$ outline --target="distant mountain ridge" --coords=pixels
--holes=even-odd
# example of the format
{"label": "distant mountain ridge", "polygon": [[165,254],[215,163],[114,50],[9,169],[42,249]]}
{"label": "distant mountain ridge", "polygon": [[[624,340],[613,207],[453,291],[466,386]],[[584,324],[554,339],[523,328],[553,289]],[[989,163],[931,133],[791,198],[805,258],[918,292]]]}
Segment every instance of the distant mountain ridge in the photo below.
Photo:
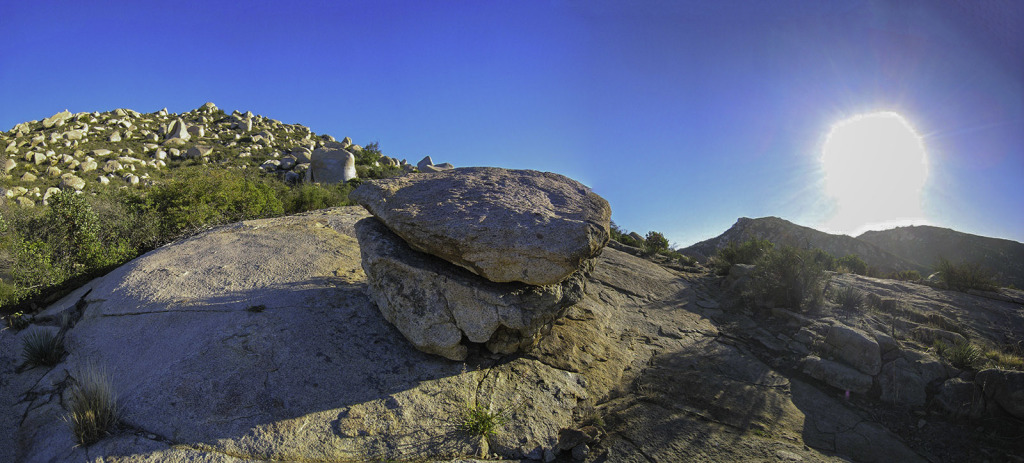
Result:
{"label": "distant mountain ridge", "polygon": [[910,226],[881,231],[867,231],[856,238],[867,242],[921,266],[932,268],[941,256],[953,262],[974,262],[994,272],[998,281],[1005,285],[1011,284],[1019,288],[1024,286],[1024,244],[1006,239],[986,237],[933,226]]}
{"label": "distant mountain ridge", "polygon": [[839,257],[851,254],[857,255],[869,265],[885,273],[898,271],[915,270],[926,274],[928,268],[901,257],[869,242],[845,235],[835,235],[798,225],[777,217],[751,218],[742,217],[732,227],[717,237],[697,243],[679,251],[703,260],[714,255],[718,249],[725,247],[730,241],[739,243],[755,238],[766,239],[778,245],[786,245],[802,248],[817,248]]}
{"label": "distant mountain ridge", "polygon": [[932,226],[913,226],[866,232],[857,237],[831,234],[795,224],[777,217],[751,218],[743,217],[721,235],[678,250],[682,253],[705,260],[732,241],[738,243],[755,238],[766,239],[778,245],[821,249],[838,257],[854,254],[884,274],[897,271],[916,270],[923,275],[931,273],[940,256],[956,263],[968,262],[977,263],[993,273],[1000,284],[1024,287],[1024,244],[1010,240],[980,236]]}

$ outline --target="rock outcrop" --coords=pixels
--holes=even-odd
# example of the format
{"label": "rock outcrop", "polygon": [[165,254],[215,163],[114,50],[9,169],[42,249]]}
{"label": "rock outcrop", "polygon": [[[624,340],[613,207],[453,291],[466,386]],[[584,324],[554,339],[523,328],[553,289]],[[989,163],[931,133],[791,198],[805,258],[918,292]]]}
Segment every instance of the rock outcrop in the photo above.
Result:
{"label": "rock outcrop", "polygon": [[[933,413],[907,413],[872,398],[854,394],[854,399],[797,371],[800,346],[813,349],[836,323],[853,324],[879,341],[883,371],[907,367],[927,380],[928,358],[910,358],[919,349],[898,326],[894,343],[870,331],[879,315],[833,318],[755,312],[731,304],[721,291],[722,279],[709,274],[682,273],[613,249],[604,249],[588,279],[582,300],[567,309],[529,353],[497,359],[473,345],[464,363],[420,352],[384,319],[368,294],[356,236],[356,223],[369,217],[361,208],[348,207],[219,227],[157,249],[93,281],[36,315],[27,330],[0,330],[0,403],[0,428],[0,461],[38,462],[265,461],[463,461],[484,460],[612,462],[739,461],[1010,461],[1023,450],[1015,420],[1004,435],[987,410],[1013,395],[1015,379],[986,372],[984,392],[974,379],[934,379],[935,398],[986,420],[965,423]],[[94,361],[106,366],[123,410],[122,424],[94,445],[77,445],[65,420],[67,391],[81,367]],[[891,282],[842,276],[840,284],[904,294],[912,307],[956,298],[934,310],[952,319],[954,310],[979,321],[962,321],[972,339],[996,325],[1019,334],[1022,320],[1017,304],[964,295],[912,290]],[[26,335],[36,330],[56,331],[64,325],[66,356],[54,367],[24,367],[19,356]],[[485,438],[465,431],[466,412],[478,409],[507,419]]]}
{"label": "rock outcrop", "polygon": [[370,293],[387,320],[420,350],[460,361],[466,357],[467,348],[463,341],[484,344],[491,352],[504,354],[528,350],[563,312],[582,298],[586,275],[593,269],[594,259],[607,241],[608,203],[575,181],[555,174],[488,168],[466,168],[443,174],[421,174],[404,178],[368,181],[350,195],[377,217],[359,222],[357,230]]}
{"label": "rock outcrop", "polygon": [[467,351],[462,338],[474,343],[483,343],[492,352],[506,354],[529,348],[538,340],[542,330],[564,314],[565,310],[582,298],[586,275],[591,269],[591,261],[557,284],[537,286],[520,283],[497,283],[489,281],[434,256],[415,251],[379,221],[373,218],[363,220],[356,224],[356,233],[359,240],[363,266],[369,286],[369,293],[386,319],[398,328],[408,340],[420,350],[460,361],[465,359]]}
{"label": "rock outcrop", "polygon": [[558,174],[495,168],[462,168],[445,172],[402,177],[365,183],[350,193],[350,198],[364,206],[414,249],[434,255],[495,282],[521,282],[533,285],[549,285],[559,283],[600,253],[609,240],[610,207],[605,200],[581,184]]}

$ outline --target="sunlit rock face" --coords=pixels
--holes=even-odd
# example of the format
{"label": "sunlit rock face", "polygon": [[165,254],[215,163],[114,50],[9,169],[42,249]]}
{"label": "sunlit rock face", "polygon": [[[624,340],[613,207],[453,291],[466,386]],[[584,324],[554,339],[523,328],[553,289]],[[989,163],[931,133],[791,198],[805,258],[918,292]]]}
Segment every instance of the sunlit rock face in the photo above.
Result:
{"label": "sunlit rock face", "polygon": [[857,234],[873,224],[902,225],[921,222],[923,218],[922,204],[922,192],[928,177],[928,158],[921,138],[903,117],[893,112],[882,112],[857,116],[834,124],[822,148],[821,165],[824,172],[825,193],[835,204],[834,213],[825,226],[831,231]]}

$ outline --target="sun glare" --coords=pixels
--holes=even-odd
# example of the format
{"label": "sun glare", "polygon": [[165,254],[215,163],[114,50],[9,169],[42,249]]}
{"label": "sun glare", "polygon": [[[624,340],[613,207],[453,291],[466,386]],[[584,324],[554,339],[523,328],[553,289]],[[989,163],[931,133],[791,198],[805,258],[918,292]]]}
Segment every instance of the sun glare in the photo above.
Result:
{"label": "sun glare", "polygon": [[869,229],[923,222],[922,191],[928,176],[928,160],[921,138],[903,117],[893,112],[880,112],[858,116],[839,122],[832,127],[823,146],[821,161],[825,177],[825,193],[836,202],[834,213],[824,226],[834,232],[856,234]]}

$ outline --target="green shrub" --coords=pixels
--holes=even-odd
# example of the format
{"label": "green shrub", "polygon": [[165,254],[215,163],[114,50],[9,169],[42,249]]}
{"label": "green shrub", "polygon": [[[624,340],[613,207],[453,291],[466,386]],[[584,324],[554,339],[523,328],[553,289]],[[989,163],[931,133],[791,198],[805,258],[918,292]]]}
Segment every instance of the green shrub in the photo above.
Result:
{"label": "green shrub", "polygon": [[642,248],[644,254],[650,256],[667,250],[669,245],[668,241],[662,233],[654,231],[649,231],[646,236]]}
{"label": "green shrub", "polygon": [[70,390],[68,406],[69,413],[65,418],[78,442],[83,445],[89,445],[101,439],[118,423],[120,416],[120,409],[112,383],[106,372],[95,365],[90,363],[75,375],[75,383]]}
{"label": "green shrub", "polygon": [[938,354],[947,360],[955,367],[963,370],[974,369],[983,359],[982,351],[980,349],[969,342],[959,341],[954,346],[949,346],[941,341],[935,341],[934,346]]}
{"label": "green shrub", "polygon": [[766,251],[757,259],[751,285],[755,297],[764,302],[779,307],[787,307],[797,309],[805,309],[809,306],[819,304],[822,298],[823,287],[827,277],[820,265],[813,259],[813,253],[788,246],[784,246]]}
{"label": "green shrub", "polygon": [[731,241],[724,247],[718,250],[712,263],[717,275],[723,275],[728,274],[730,268],[736,264],[753,264],[763,255],[774,248],[774,244],[767,240],[754,238],[737,245],[735,242]]}
{"label": "green shrub", "polygon": [[629,233],[620,228],[614,221],[610,221],[610,227],[609,227],[611,239],[621,242],[621,238]]}
{"label": "green shrub", "polygon": [[154,187],[150,193],[150,205],[161,217],[161,233],[166,236],[174,236],[198,230],[204,227],[242,220],[277,216],[284,212],[282,203],[266,180],[259,178],[255,172],[248,172],[237,169],[213,169],[203,166],[182,168],[167,183]]}
{"label": "green shrub", "polygon": [[939,273],[939,278],[946,288],[961,291],[966,291],[972,289],[991,291],[997,288],[993,275],[976,263],[965,263],[955,264],[944,258],[940,257],[935,269]]}
{"label": "green shrub", "polygon": [[26,365],[33,366],[52,366],[59,363],[64,354],[63,339],[51,330],[37,329],[25,335],[23,342],[23,346],[22,355]]}
{"label": "green shrub", "polygon": [[832,301],[840,305],[842,309],[849,311],[856,310],[864,303],[865,299],[863,293],[852,287],[844,287],[833,291],[831,297]]}
{"label": "green shrub", "polygon": [[[362,150],[353,150],[352,152],[355,157],[355,163],[357,166],[371,166],[380,159],[383,155],[379,147],[379,142],[375,141],[362,147]],[[380,177],[372,177],[375,178],[382,178]],[[364,177],[361,174],[360,177]]]}
{"label": "green shrub", "polygon": [[904,281],[909,281],[913,282],[920,281],[922,278],[919,272],[915,270],[905,270],[907,271],[902,271],[890,273],[887,277],[889,279]]}
{"label": "green shrub", "polygon": [[474,406],[468,406],[464,411],[458,426],[460,430],[472,436],[488,437],[495,434],[501,426],[508,422],[504,412],[492,412],[485,406],[478,404]]}
{"label": "green shrub", "polygon": [[26,328],[30,325],[29,317],[22,312],[16,312],[11,314],[6,317],[6,321],[9,327],[15,330],[21,330]]}
{"label": "green shrub", "polygon": [[845,268],[850,273],[861,275],[868,275],[868,264],[855,254],[850,254],[835,260],[835,264],[836,268]]}
{"label": "green shrub", "polygon": [[282,200],[284,212],[290,214],[339,206],[348,204],[347,191],[336,187],[330,187],[319,184],[301,183],[285,191],[282,196]]}
{"label": "green shrub", "polygon": [[398,166],[388,166],[358,165],[357,163],[356,168],[357,177],[361,179],[381,179],[397,177],[405,174],[404,169]]}
{"label": "green shrub", "polygon": [[107,244],[102,241],[99,218],[82,196],[67,190],[51,196],[49,203],[49,208],[44,215],[42,232],[51,246],[51,260],[61,266],[67,276],[76,276],[123,262],[133,252],[124,239]]}

